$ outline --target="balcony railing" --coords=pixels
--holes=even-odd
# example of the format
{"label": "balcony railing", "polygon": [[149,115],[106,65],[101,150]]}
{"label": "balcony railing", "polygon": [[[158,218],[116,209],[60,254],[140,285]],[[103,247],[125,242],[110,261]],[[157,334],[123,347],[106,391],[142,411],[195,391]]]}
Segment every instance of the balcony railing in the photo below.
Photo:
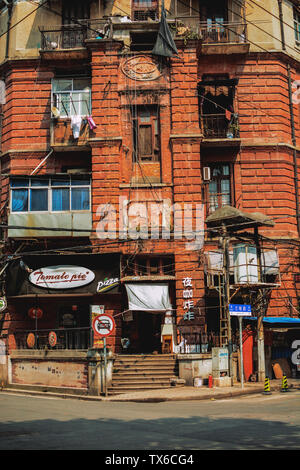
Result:
{"label": "balcony railing", "polygon": [[223,43],[243,43],[247,42],[247,32],[246,23],[239,23],[235,22],[229,23],[208,23],[199,21],[199,17],[189,16],[191,17],[176,17],[174,29],[176,37],[197,38],[201,40],[203,44],[216,43],[214,44]]}
{"label": "balcony railing", "polygon": [[246,43],[246,23],[200,23],[200,32],[201,38],[203,43]]}
{"label": "balcony railing", "polygon": [[85,47],[85,39],[107,38],[112,37],[112,24],[110,18],[106,19],[84,20],[78,20],[78,24],[61,25],[50,28],[40,28],[41,36],[41,50],[58,50],[73,49]]}
{"label": "balcony railing", "polygon": [[[28,349],[43,350],[47,349],[56,350],[64,350],[68,349],[75,350],[85,350],[89,348],[91,344],[91,327],[86,327],[84,328],[61,328],[49,330],[44,329],[36,330],[23,330],[19,332],[16,331],[14,335],[17,349]],[[49,332],[55,332],[57,340],[55,346],[50,346],[49,341]],[[30,333],[33,333],[35,337],[35,342],[30,348],[27,342],[27,338]]]}
{"label": "balcony railing", "polygon": [[238,116],[234,114],[234,118],[230,121],[226,118],[225,114],[203,114],[201,120],[202,118],[202,126],[203,134],[205,138],[217,139],[232,138],[239,138],[239,129]]}

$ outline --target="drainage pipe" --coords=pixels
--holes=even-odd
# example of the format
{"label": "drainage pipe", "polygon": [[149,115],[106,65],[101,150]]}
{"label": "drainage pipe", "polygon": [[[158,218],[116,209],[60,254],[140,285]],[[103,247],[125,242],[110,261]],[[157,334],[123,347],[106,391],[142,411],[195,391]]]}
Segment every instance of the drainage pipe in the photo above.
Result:
{"label": "drainage pipe", "polygon": [[290,64],[287,65],[288,80],[289,102],[290,113],[291,127],[291,134],[293,149],[293,157],[294,175],[295,195],[296,209],[296,213],[298,233],[298,237],[300,237],[300,223],[299,200],[299,189],[298,174],[297,155],[296,142],[295,125],[293,105],[292,96],[292,84],[291,75]]}

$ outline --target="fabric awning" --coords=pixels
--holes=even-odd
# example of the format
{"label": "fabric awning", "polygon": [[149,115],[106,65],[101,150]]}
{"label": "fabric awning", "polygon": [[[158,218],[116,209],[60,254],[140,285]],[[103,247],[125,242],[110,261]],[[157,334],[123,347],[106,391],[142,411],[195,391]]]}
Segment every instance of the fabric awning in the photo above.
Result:
{"label": "fabric awning", "polygon": [[[282,317],[263,317],[263,321],[264,323],[281,324],[290,324],[299,325],[300,327],[300,318]],[[243,317],[243,319],[248,320],[257,320],[257,317]]]}
{"label": "fabric awning", "polygon": [[169,288],[168,284],[151,283],[151,284],[140,283],[138,284],[125,284],[128,298],[128,309],[134,311],[141,311],[158,312],[156,313],[172,310],[172,306],[170,302],[169,293]]}
{"label": "fabric awning", "polygon": [[[77,253],[75,254],[58,254],[36,255],[26,255],[11,261],[6,271],[6,294],[8,298],[13,297],[35,295],[42,296],[51,294],[55,295],[86,294],[90,294],[94,295],[103,293],[114,294],[120,291],[120,253],[104,254],[85,254]],[[64,277],[66,280],[65,287],[62,280],[59,287],[52,279],[46,283],[41,282],[39,283],[32,282],[32,275],[40,269],[44,274],[46,268],[51,268],[47,272],[54,273],[53,276]],[[82,270],[84,274],[89,273],[89,277],[86,282],[77,282],[79,284],[68,282],[72,276],[76,277]]]}

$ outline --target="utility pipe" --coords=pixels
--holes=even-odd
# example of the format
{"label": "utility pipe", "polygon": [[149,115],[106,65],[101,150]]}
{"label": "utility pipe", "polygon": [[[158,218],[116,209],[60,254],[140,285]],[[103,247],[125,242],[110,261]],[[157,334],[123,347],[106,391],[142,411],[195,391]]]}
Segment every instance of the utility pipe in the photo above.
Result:
{"label": "utility pipe", "polygon": [[287,64],[288,81],[289,103],[290,112],[291,128],[291,135],[293,147],[293,155],[294,177],[295,192],[296,214],[298,234],[298,237],[300,237],[300,223],[299,200],[299,192],[298,172],[297,157],[296,142],[295,125],[293,105],[292,96],[292,86],[291,73],[290,64]]}
{"label": "utility pipe", "polygon": [[283,20],[282,1],[283,0],[278,0],[279,17],[280,23],[281,37],[282,49],[285,50],[286,50],[285,41],[284,29]]}

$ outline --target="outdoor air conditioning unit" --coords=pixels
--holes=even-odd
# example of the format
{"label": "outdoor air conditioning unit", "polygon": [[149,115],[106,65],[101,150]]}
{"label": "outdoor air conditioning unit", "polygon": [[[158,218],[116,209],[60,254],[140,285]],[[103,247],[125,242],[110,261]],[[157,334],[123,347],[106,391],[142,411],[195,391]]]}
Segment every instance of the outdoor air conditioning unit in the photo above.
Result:
{"label": "outdoor air conditioning unit", "polygon": [[204,167],[203,170],[203,180],[206,181],[210,181],[211,179],[211,171],[210,167]]}

